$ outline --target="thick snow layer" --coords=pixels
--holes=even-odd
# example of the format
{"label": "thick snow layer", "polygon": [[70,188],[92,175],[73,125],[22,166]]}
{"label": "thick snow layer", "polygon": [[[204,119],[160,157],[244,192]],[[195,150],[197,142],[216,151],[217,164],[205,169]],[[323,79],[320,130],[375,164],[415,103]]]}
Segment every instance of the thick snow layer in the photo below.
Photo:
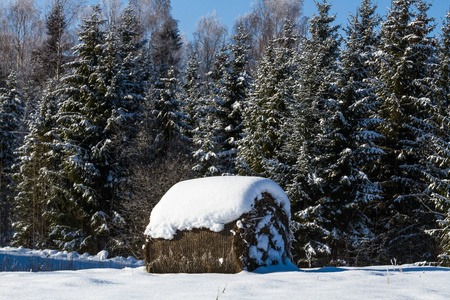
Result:
{"label": "thick snow layer", "polygon": [[174,299],[218,299],[222,300],[233,299],[313,299],[407,299],[411,300],[420,299],[446,300],[450,298],[450,269],[437,267],[425,267],[414,265],[365,267],[361,268],[345,268],[297,269],[293,267],[279,265],[259,269],[255,272],[242,272],[238,274],[148,274],[143,267],[138,268],[112,269],[94,269],[74,271],[42,272],[0,272],[0,299],[7,299]]}
{"label": "thick snow layer", "polygon": [[0,248],[0,271],[31,271],[35,272],[40,271],[78,270],[82,269],[101,268],[115,268],[119,269],[127,267],[138,267],[143,266],[143,260],[137,260],[131,256],[127,258],[119,257],[108,258],[108,252],[103,250],[96,255],[82,254],[75,252],[69,252],[65,251],[59,252],[56,250],[38,250],[28,249],[21,247],[17,248],[13,247]]}
{"label": "thick snow layer", "polygon": [[271,180],[259,177],[229,176],[213,177],[189,180],[177,183],[166,193],[152,211],[150,218],[150,222],[145,231],[145,235],[154,238],[172,239],[177,230],[189,230],[195,228],[207,228],[216,232],[221,231],[227,223],[237,219],[243,214],[250,211],[256,199],[260,199],[263,192],[268,192],[275,198],[275,202],[290,216],[290,203],[285,193],[276,183]]}

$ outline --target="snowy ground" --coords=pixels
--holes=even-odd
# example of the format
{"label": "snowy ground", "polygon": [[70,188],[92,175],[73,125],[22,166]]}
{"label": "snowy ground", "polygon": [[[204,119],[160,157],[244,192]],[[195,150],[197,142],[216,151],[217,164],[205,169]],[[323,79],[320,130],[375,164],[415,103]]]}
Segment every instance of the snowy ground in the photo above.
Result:
{"label": "snowy ground", "polygon": [[[262,270],[258,273],[242,272],[238,274],[148,274],[143,267],[126,267],[122,269],[112,269],[121,266],[113,264],[120,259],[112,259],[110,263],[111,268],[101,268],[72,271],[30,272],[0,272],[0,299],[218,299],[359,299],[450,299],[450,269],[446,268],[414,265],[392,266],[382,266],[359,268],[337,268],[305,269],[294,271],[275,272],[280,270]],[[72,255],[72,261],[87,260],[89,256]],[[104,257],[97,256],[90,257],[91,261],[109,261]],[[25,249],[18,249],[17,253],[26,253]],[[138,261],[133,266],[143,263]],[[63,252],[60,256],[69,255]],[[4,247],[0,252],[4,253]]]}

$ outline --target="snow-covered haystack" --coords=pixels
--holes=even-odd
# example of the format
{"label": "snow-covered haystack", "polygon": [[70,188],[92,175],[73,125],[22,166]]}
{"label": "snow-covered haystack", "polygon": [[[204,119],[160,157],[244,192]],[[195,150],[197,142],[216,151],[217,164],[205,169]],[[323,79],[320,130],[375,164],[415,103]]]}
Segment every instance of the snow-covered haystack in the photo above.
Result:
{"label": "snow-covered haystack", "polygon": [[144,250],[146,267],[149,272],[158,273],[202,273],[206,272],[221,273],[235,273],[245,270],[252,271],[259,267],[281,264],[290,264],[290,203],[284,191],[274,182],[268,179],[256,177],[226,176],[224,177],[213,177],[183,181],[173,186],[153,209],[150,218],[150,222],[145,231],[146,241]]}

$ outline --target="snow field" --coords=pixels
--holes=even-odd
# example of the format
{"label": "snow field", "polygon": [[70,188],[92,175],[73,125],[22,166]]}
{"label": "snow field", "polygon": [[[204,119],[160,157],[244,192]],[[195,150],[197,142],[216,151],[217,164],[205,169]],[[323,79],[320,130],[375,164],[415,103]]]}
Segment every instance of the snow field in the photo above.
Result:
{"label": "snow field", "polygon": [[275,271],[270,269],[260,270],[264,274],[244,272],[237,274],[168,274],[160,275],[147,273],[143,267],[119,269],[95,269],[75,271],[40,272],[0,272],[0,294],[2,299],[215,299],[219,296],[219,300],[230,299],[368,299],[450,299],[450,269],[434,267],[421,267],[413,265],[405,265],[400,267],[384,266],[357,268],[329,268],[301,270],[297,271],[264,273],[264,271]]}

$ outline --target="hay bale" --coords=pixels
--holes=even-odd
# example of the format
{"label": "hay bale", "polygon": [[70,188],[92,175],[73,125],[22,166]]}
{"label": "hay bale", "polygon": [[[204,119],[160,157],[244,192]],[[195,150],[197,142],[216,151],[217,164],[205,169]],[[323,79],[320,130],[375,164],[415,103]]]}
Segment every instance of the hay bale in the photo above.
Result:
{"label": "hay bale", "polygon": [[[195,180],[184,182],[182,190],[185,196],[181,199],[172,199],[170,189],[160,202],[162,207],[167,209],[171,205],[164,207],[164,201],[179,201],[179,212],[186,212],[177,216],[177,212],[160,211],[157,205],[152,213],[146,232],[147,237],[144,252],[147,272],[157,273],[235,273],[245,270],[252,271],[261,266],[289,263],[290,253],[289,204],[286,195],[280,193],[281,188],[272,181],[266,179],[254,177],[215,177]],[[202,207],[202,201],[194,201],[206,196],[209,199],[208,203],[212,202],[211,208],[217,210],[208,215],[208,208],[197,211],[200,215],[190,214],[197,204]],[[224,187],[236,200],[222,199],[228,195],[218,190],[218,185]],[[170,216],[174,219],[161,226],[156,222],[151,223],[153,218],[167,221]],[[217,196],[211,195],[210,191],[198,190],[202,186],[217,192]],[[239,195],[234,189],[238,189],[244,192]],[[231,213],[226,211],[226,206],[230,206]],[[251,195],[252,199],[242,199]],[[224,201],[229,204],[222,207]],[[191,195],[193,189],[197,193]],[[226,222],[219,225],[218,221]],[[214,204],[220,207],[215,208]]]}

